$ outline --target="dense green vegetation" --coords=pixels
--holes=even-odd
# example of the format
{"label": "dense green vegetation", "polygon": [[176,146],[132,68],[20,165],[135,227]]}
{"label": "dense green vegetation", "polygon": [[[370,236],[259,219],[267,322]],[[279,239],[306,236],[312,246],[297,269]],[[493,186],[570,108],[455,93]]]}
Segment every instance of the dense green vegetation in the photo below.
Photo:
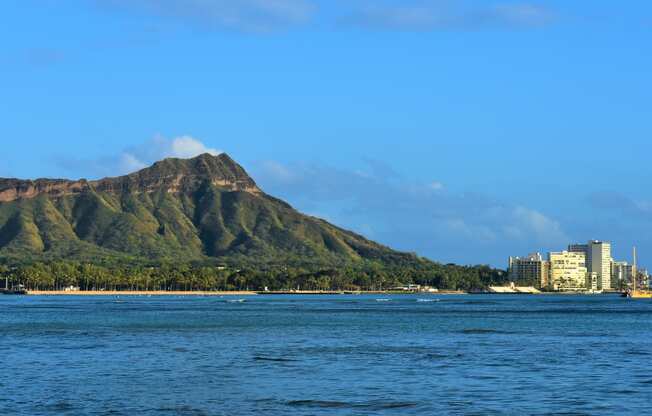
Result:
{"label": "dense green vegetation", "polygon": [[284,202],[263,193],[241,167],[227,156],[202,155],[192,159],[167,159],[131,175],[91,182],[56,180],[22,181],[0,179],[0,228],[0,274],[34,289],[54,289],[72,285],[85,289],[159,289],[166,290],[291,289],[377,289],[410,283],[425,284],[446,289],[473,289],[504,281],[504,273],[483,266],[465,267],[432,263],[413,254],[398,252],[316,218],[301,214]]}
{"label": "dense green vegetation", "polygon": [[290,289],[313,290],[381,290],[413,283],[445,289],[474,290],[493,284],[503,284],[506,280],[505,273],[485,266],[467,267],[437,264],[425,261],[416,262],[410,266],[387,266],[377,262],[364,262],[336,267],[265,265],[220,266],[196,264],[126,265],[110,264],[100,265],[76,262],[59,261],[51,263],[37,263],[14,266],[0,265],[0,278],[9,277],[9,287],[20,284],[34,290],[57,290],[74,285],[82,290],[265,290],[286,290]]}

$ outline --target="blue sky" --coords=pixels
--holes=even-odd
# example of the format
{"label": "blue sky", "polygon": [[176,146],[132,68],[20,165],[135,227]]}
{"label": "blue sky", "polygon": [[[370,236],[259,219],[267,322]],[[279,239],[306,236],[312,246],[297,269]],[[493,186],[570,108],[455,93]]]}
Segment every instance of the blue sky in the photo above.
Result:
{"label": "blue sky", "polygon": [[323,217],[389,245],[445,262],[505,264],[507,256],[562,248],[569,242],[596,238],[614,241],[616,257],[628,258],[633,243],[639,245],[643,261],[652,255],[652,204],[650,154],[652,147],[652,3],[645,1],[598,1],[292,0],[6,0],[0,16],[0,177],[94,177],[120,174],[152,162],[158,157],[190,155],[202,150],[226,151],[247,168],[266,191],[285,199],[303,211]]}

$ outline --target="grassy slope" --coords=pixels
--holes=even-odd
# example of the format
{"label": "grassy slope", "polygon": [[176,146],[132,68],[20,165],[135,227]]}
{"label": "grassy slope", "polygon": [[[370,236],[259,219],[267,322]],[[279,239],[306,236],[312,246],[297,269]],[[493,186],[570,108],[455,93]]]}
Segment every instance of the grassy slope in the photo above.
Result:
{"label": "grassy slope", "polygon": [[270,261],[292,256],[312,262],[329,263],[358,260],[362,258],[399,260],[414,259],[409,255],[398,253],[318,219],[302,215],[283,202],[267,195],[227,190],[208,184],[204,184],[193,192],[177,194],[160,191],[145,193],[123,192],[119,194],[89,191],[78,195],[51,199],[45,196],[0,204],[0,257],[19,258],[48,258],[93,259],[105,257],[128,257],[152,260],[193,260],[211,257],[227,258],[237,256],[245,256],[262,261]]}

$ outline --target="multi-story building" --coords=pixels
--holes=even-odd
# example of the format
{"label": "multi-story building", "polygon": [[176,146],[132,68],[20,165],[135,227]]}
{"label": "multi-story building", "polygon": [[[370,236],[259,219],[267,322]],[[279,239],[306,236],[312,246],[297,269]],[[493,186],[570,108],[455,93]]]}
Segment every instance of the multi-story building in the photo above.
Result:
{"label": "multi-story building", "polygon": [[586,263],[586,254],[579,252],[564,251],[560,252],[553,252],[549,253],[549,278],[546,288],[559,291],[572,290],[585,290],[588,284],[587,281],[588,277]]}
{"label": "multi-story building", "polygon": [[597,291],[598,289],[598,277],[597,273],[593,272],[589,273],[588,271],[587,274],[586,288],[593,291]]}
{"label": "multi-story building", "polygon": [[593,240],[585,244],[571,244],[568,248],[568,252],[585,253],[586,265],[588,273],[597,273],[597,278],[598,290],[606,290],[611,289],[612,276],[611,265],[612,261],[611,252],[611,244],[607,242]]}
{"label": "multi-story building", "polygon": [[549,285],[548,281],[549,275],[549,264],[540,253],[529,254],[527,257],[509,257],[509,277],[510,281],[528,285],[536,286],[545,288]]}
{"label": "multi-story building", "polygon": [[588,256],[588,252],[589,246],[586,244],[570,244],[568,247],[568,251],[571,252],[576,252],[583,253]]}
{"label": "multi-story building", "polygon": [[611,253],[611,243],[595,240],[589,242],[588,245],[587,268],[589,272],[595,272],[598,276],[598,290],[607,290],[611,289],[611,264],[612,260]]}
{"label": "multi-story building", "polygon": [[612,261],[611,274],[611,287],[614,289],[625,289],[632,280],[632,265],[625,262]]}

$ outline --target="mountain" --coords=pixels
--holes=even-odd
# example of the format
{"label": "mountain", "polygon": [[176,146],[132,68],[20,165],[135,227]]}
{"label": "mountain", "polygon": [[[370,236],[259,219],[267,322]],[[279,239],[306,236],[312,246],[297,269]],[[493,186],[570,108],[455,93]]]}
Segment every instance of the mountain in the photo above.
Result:
{"label": "mountain", "polygon": [[416,261],[416,256],[395,251],[314,217],[303,215],[288,204],[264,193],[242,167],[225,154],[217,156],[204,154],[191,159],[165,159],[149,167],[129,175],[92,181],[84,180],[39,179],[35,180],[0,179],[0,259],[60,259],[91,260],[108,257],[136,259],[150,261],[171,260],[184,262],[194,260],[246,258],[261,262],[285,259],[328,264],[358,261],[364,259],[396,263]]}

